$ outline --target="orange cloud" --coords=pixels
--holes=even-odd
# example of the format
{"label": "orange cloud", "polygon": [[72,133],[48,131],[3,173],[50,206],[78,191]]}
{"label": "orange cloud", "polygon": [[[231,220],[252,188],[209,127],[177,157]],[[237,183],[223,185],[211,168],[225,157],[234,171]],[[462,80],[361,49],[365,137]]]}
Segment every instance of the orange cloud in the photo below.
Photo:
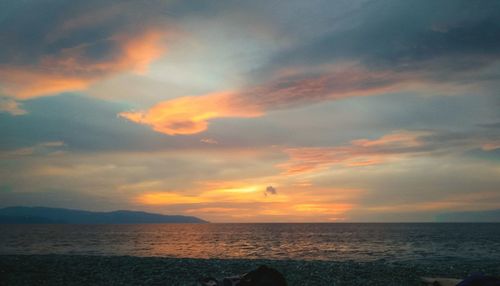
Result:
{"label": "orange cloud", "polygon": [[353,208],[353,204],[343,203],[334,204],[308,203],[301,203],[293,205],[293,209],[298,212],[305,212],[309,214],[326,214],[337,215],[345,213]]}
{"label": "orange cloud", "polygon": [[492,151],[498,149],[500,149],[500,140],[498,141],[493,141],[485,143],[482,144],[481,149],[485,151]]}
{"label": "orange cloud", "polygon": [[165,46],[161,43],[164,36],[162,32],[154,30],[147,32],[139,37],[128,39],[126,38],[122,40],[124,44],[122,48],[123,56],[116,66],[120,70],[125,70],[130,69],[138,73],[145,73],[150,63],[160,57],[166,50]]}
{"label": "orange cloud", "polygon": [[141,195],[137,198],[137,202],[147,205],[163,205],[184,204],[196,204],[206,202],[206,199],[195,196],[186,196],[174,193],[166,192],[155,192],[153,193],[148,193]]}
{"label": "orange cloud", "polygon": [[198,133],[207,130],[209,119],[231,117],[256,117],[262,115],[261,111],[254,107],[235,105],[234,98],[234,94],[229,91],[224,93],[216,93],[200,96],[183,97],[163,102],[156,105],[147,111],[139,112],[124,112],[119,115],[133,122],[150,126],[156,131],[171,135],[185,135]]}
{"label": "orange cloud", "polygon": [[[269,221],[301,221],[306,222],[323,221],[341,221],[346,220],[346,213],[352,209],[357,205],[349,203],[288,203],[286,204],[269,204],[254,208],[253,213],[249,219]],[[231,215],[231,213],[227,213],[226,215]]]}
{"label": "orange cloud", "polygon": [[151,62],[161,56],[165,51],[165,47],[162,42],[164,34],[155,30],[150,30],[136,36],[118,35],[102,41],[109,46],[118,46],[115,56],[102,61],[91,59],[85,56],[86,50],[93,44],[84,44],[74,47],[65,49],[55,56],[46,56],[40,60],[38,64],[33,66],[12,66],[4,65],[0,66],[1,89],[6,95],[19,99],[26,99],[68,91],[83,90],[94,82],[115,73],[129,71],[144,73]]}
{"label": "orange cloud", "polygon": [[283,151],[289,156],[289,161],[277,166],[285,170],[284,174],[289,175],[293,175],[320,170],[336,164],[341,164],[345,166],[355,167],[375,165],[383,163],[403,153],[413,153],[421,151],[419,148],[425,145],[419,138],[427,133],[421,132],[414,132],[400,131],[391,134],[385,135],[377,139],[371,140],[367,139],[353,140],[350,145],[337,147],[316,147],[294,148],[288,148]]}
{"label": "orange cloud", "polygon": [[375,147],[392,148],[405,148],[422,146],[423,142],[420,140],[420,136],[427,134],[426,132],[415,132],[399,131],[394,133],[385,135],[377,139],[372,140],[366,139],[362,139],[350,141],[353,145],[365,148]]}
{"label": "orange cloud", "polygon": [[203,207],[201,208],[196,208],[188,209],[184,212],[187,213],[198,213],[196,214],[205,213],[221,213],[225,214],[230,213],[228,214],[240,212],[243,210],[239,208],[215,207]]}
{"label": "orange cloud", "polygon": [[[449,196],[439,200],[391,205],[382,205],[374,207],[369,207],[365,210],[382,213],[398,213],[405,212],[409,210],[419,212],[440,211],[438,212],[459,210],[468,211],[472,211],[488,209],[495,209],[498,205],[497,201],[500,196],[498,192],[492,191],[483,192],[465,193],[455,193]],[[481,197],[481,201],[477,200]]]}
{"label": "orange cloud", "polygon": [[265,186],[257,185],[237,186],[209,189],[200,189],[196,195],[184,195],[176,192],[154,191],[147,192],[136,197],[136,202],[146,205],[168,205],[191,204],[197,204],[215,202],[235,203],[260,202],[283,202],[288,200],[287,196],[281,195],[277,195],[270,198],[264,196],[263,193]]}
{"label": "orange cloud", "polygon": [[56,73],[51,73],[45,74],[41,71],[37,70],[28,70],[21,68],[0,68],[0,77],[4,78],[2,89],[6,94],[13,96],[19,99],[28,99],[42,95],[53,94],[66,91],[72,91],[81,90],[88,86],[94,79],[89,78],[79,77],[74,77]]}

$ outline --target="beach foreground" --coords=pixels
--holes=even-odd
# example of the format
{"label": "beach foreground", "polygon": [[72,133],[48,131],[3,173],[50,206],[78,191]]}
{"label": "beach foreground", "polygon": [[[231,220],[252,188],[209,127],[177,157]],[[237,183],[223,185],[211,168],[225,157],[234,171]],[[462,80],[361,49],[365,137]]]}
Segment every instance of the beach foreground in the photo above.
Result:
{"label": "beach foreground", "polygon": [[246,272],[263,264],[276,268],[285,275],[289,285],[420,285],[419,276],[431,276],[464,277],[473,272],[480,272],[498,276],[500,272],[500,261],[479,261],[475,260],[465,261],[441,260],[423,261],[389,262],[381,260],[370,262],[354,262],[263,260],[228,260],[206,259],[188,259],[145,257],[117,256],[50,255],[0,255],[0,285],[195,285],[198,278],[205,276],[223,277]]}

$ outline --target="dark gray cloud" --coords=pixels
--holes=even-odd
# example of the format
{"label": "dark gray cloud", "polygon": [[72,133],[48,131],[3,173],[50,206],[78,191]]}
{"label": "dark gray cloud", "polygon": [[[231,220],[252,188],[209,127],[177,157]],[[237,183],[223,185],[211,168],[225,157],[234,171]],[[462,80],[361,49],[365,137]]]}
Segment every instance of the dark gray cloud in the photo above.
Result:
{"label": "dark gray cloud", "polygon": [[[350,13],[349,19],[333,19],[325,26],[316,28],[324,32],[312,39],[300,34],[294,35],[297,39],[295,44],[277,54],[266,64],[252,73],[252,82],[259,81],[269,82],[269,77],[274,78],[271,84],[267,83],[265,88],[252,89],[243,96],[249,97],[262,96],[268,102],[273,100],[276,94],[287,97],[276,104],[280,106],[281,101],[289,101],[302,104],[331,99],[331,93],[341,94],[360,92],[371,90],[376,94],[382,93],[381,89],[400,89],[419,83],[423,85],[436,84],[481,85],[485,88],[485,82],[493,83],[500,78],[497,67],[500,57],[500,16],[495,11],[500,10],[500,3],[496,1],[473,2],[469,1],[398,1],[386,0],[366,2]],[[338,70],[332,73],[331,68],[347,63],[356,63],[361,69],[362,73],[357,75],[348,70]],[[328,83],[315,90],[302,90],[304,81],[314,78]],[[284,90],[296,90],[297,94],[282,94]],[[295,71],[294,77],[282,76],[290,71]],[[322,9],[331,9],[326,6]]]}
{"label": "dark gray cloud", "polygon": [[249,5],[235,1],[181,1],[157,0],[149,1],[127,0],[123,1],[107,0],[77,0],[73,1],[53,0],[30,0],[22,1],[8,0],[0,2],[0,64],[19,65],[34,65],[45,56],[58,56],[63,50],[83,46],[84,50],[83,54],[87,60],[97,62],[116,57],[117,47],[112,38],[118,34],[133,35],[153,26],[158,26],[163,32],[171,32],[177,28],[181,20],[197,18],[214,18],[230,11],[239,9],[249,11]]}
{"label": "dark gray cloud", "polygon": [[469,57],[477,57],[482,63],[490,57],[498,58],[500,45],[500,23],[497,11],[500,9],[500,3],[493,1],[474,2],[468,1],[397,1],[388,0],[369,2],[356,11],[352,18],[356,19],[356,24],[347,26],[344,30],[335,30],[331,33],[327,33],[314,41],[304,43],[292,48],[288,52],[280,53],[275,59],[276,64],[323,64],[327,62],[349,59],[356,60],[376,66],[404,68],[408,65],[417,65],[422,61],[439,58],[446,58],[458,60],[464,55],[469,62],[474,63],[474,59]]}
{"label": "dark gray cloud", "polygon": [[275,189],[273,186],[269,186],[267,187],[266,188],[266,189],[264,193],[265,196],[272,195],[276,195],[277,193],[276,187]]}
{"label": "dark gray cloud", "polygon": [[496,122],[494,123],[487,123],[483,124],[479,124],[477,125],[484,128],[493,129],[500,129],[500,122]]}

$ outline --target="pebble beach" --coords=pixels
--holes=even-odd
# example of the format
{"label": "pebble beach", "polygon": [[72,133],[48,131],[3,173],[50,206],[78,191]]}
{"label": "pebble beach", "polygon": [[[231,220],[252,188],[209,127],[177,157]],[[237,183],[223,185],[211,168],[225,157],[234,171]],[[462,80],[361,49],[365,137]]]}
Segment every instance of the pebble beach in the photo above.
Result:
{"label": "pebble beach", "polygon": [[275,268],[284,274],[289,285],[343,285],[347,286],[362,285],[382,285],[386,286],[420,285],[419,276],[464,277],[471,273],[478,272],[496,276],[500,276],[500,261],[492,260],[446,260],[391,262],[381,260],[366,262],[342,261],[343,262],[326,261],[275,260],[219,259],[189,259],[150,257],[116,256],[54,255],[0,255],[0,285],[129,285],[197,285],[197,280],[203,276],[224,277],[247,272],[261,265],[267,265]]}

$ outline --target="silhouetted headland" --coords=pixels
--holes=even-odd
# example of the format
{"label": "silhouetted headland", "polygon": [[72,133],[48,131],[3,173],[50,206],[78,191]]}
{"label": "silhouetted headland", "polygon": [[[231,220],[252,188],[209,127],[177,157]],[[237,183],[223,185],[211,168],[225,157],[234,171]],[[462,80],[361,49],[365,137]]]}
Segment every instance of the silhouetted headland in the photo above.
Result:
{"label": "silhouetted headland", "polygon": [[157,223],[207,223],[207,221],[201,219],[193,216],[171,215],[166,215],[144,212],[123,210],[108,212],[95,212],[89,211],[58,208],[36,207],[7,207],[0,210],[0,223],[23,224],[53,223],[68,224],[134,224]]}

